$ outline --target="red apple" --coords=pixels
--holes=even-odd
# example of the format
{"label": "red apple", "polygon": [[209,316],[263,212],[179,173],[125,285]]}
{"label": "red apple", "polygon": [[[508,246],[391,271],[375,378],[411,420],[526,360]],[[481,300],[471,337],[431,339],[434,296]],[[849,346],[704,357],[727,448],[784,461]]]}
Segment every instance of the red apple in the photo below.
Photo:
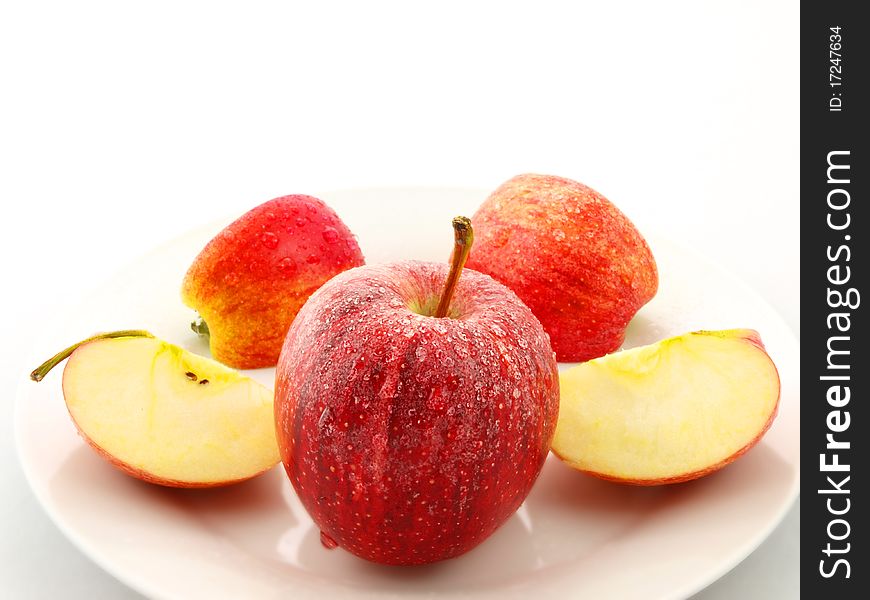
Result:
{"label": "red apple", "polygon": [[515,177],[496,189],[473,216],[478,239],[468,262],[470,268],[489,274],[509,287],[527,304],[549,334],[559,361],[584,361],[617,350],[624,340],[625,329],[637,311],[656,294],[658,283],[656,264],[646,241],[625,215],[598,192],[576,181],[554,176],[528,174]]}
{"label": "red apple", "polygon": [[537,319],[513,292],[486,275],[462,268],[470,241],[470,222],[456,219],[457,243],[450,272],[445,264],[410,262],[360,267],[336,276],[311,296],[289,330],[277,368],[275,412],[279,449],[289,478],[327,545],[338,545],[363,558],[380,563],[403,565],[428,563],[460,555],[482,542],[513,514],[526,497],[547,456],[558,413],[559,390],[556,361],[547,336]]}
{"label": "red apple", "polygon": [[319,199],[303,195],[290,195],[271,200],[253,209],[228,226],[206,245],[188,270],[182,286],[182,301],[199,312],[205,323],[193,324],[196,331],[209,334],[212,356],[231,367],[246,369],[276,365],[285,335],[295,315],[311,293],[337,273],[363,264],[364,260],[354,236],[334,211]]}

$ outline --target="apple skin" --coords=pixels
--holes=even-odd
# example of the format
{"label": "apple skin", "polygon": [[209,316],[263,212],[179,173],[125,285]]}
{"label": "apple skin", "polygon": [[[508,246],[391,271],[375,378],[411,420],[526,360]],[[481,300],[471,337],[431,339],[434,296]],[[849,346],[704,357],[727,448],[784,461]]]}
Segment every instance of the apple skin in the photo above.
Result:
{"label": "apple skin", "polygon": [[431,317],[447,276],[447,265],[417,262],[359,267],[338,275],[312,295],[289,330],[277,369],[275,408],[277,439],[285,469],[300,499],[326,539],[369,561],[399,565],[423,564],[458,556],[482,542],[516,511],[529,492],[548,454],[558,414],[559,394],[557,364],[547,336],[539,322],[513,292],[486,275],[464,269],[446,318]]}
{"label": "apple skin", "polygon": [[579,467],[553,447],[552,451],[554,455],[573,469],[600,479],[616,483],[639,486],[655,486],[687,482],[704,477],[722,469],[735,461],[742,456],[759,442],[772,425],[777,415],[780,401],[781,384],[779,374],[775,364],[770,358],[758,332],[751,329],[733,329],[717,331],[697,331],[687,335],[711,336],[721,338],[743,340],[759,350],[766,357],[776,383],[777,394],[774,405],[766,421],[759,429],[756,435],[745,444],[730,455],[704,468],[690,471],[671,477],[647,478],[643,479],[616,476]]}
{"label": "apple skin", "polygon": [[182,287],[182,298],[185,304],[197,310],[208,325],[211,351],[214,358],[234,368],[247,369],[275,366],[285,335],[293,319],[310,294],[337,273],[365,263],[355,237],[334,211],[319,199],[304,195],[289,195],[271,200],[254,208],[229,225],[207,244],[196,258],[186,274]]}
{"label": "apple skin", "polygon": [[557,176],[526,174],[511,178],[492,193],[472,217],[476,238],[467,266],[490,275],[512,289],[534,313],[550,336],[553,348],[560,362],[581,362],[617,350],[623,342],[627,325],[639,309],[655,295],[658,285],[657,267],[649,246],[628,218],[602,195],[581,183]]}

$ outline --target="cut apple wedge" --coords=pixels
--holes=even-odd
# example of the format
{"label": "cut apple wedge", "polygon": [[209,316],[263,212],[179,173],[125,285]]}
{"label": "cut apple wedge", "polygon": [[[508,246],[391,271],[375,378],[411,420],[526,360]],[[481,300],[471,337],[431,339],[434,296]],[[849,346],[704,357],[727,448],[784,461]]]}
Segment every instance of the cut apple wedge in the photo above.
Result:
{"label": "cut apple wedge", "polygon": [[124,331],[96,336],[61,352],[32,373],[31,378],[39,382],[53,366],[69,356],[63,375],[63,394],[70,414],[82,437],[108,461],[128,474],[148,482],[175,487],[210,487],[238,482],[256,476],[278,463],[279,455],[274,428],[272,391],[251,379],[212,360],[196,355],[141,331]]}
{"label": "cut apple wedge", "polygon": [[605,479],[640,485],[654,485],[692,480],[718,470],[739,457],[756,443],[771,425],[778,407],[780,384],[777,369],[765,350],[757,331],[744,329],[721,331],[698,331],[592,360],[563,372],[560,377],[561,395],[560,413],[552,448],[555,454],[572,467]]}

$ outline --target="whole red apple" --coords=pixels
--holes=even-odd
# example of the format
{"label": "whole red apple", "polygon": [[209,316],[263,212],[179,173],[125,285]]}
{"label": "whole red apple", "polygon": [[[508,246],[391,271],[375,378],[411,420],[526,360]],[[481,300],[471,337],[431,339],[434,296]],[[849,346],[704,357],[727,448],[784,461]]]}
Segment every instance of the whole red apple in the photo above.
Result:
{"label": "whole red apple", "polygon": [[559,395],[557,365],[547,335],[529,309],[510,290],[487,275],[462,269],[470,239],[468,219],[456,226],[458,243],[450,271],[443,264],[411,262],[359,267],[336,276],[311,296],[288,331],[277,369],[275,413],[280,452],[290,480],[328,545],[336,544],[365,559],[381,563],[406,565],[432,562],[460,555],[483,541],[516,511],[527,495],[548,454],[558,415]]}
{"label": "whole red apple", "polygon": [[333,210],[319,199],[304,195],[291,195],[273,199],[254,208],[229,225],[210,241],[196,258],[186,274],[182,287],[182,300],[200,313],[204,323],[193,324],[196,331],[209,334],[210,348],[214,358],[232,367],[246,369],[272,366],[277,363],[285,335],[295,315],[313,291],[337,273],[363,264],[364,260],[354,236]]}
{"label": "whole red apple", "polygon": [[510,179],[493,192],[473,216],[478,240],[468,261],[468,267],[486,273],[508,286],[528,305],[550,336],[552,345],[560,361],[585,361],[619,349],[624,339],[626,327],[637,311],[655,295],[659,283],[655,260],[644,238],[631,222],[617,207],[596,191],[576,181],[549,175],[525,174]]}

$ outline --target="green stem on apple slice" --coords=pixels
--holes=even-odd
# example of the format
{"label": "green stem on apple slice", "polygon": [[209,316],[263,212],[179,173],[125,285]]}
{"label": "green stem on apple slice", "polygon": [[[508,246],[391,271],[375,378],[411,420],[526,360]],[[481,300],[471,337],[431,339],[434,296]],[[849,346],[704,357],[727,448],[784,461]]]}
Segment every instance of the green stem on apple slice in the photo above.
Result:
{"label": "green stem on apple slice", "polygon": [[463,216],[458,216],[451,221],[454,229],[455,240],[450,269],[440,300],[434,315],[438,318],[444,317],[448,314],[450,303],[454,294],[460,275],[469,255],[474,238],[471,220]]}
{"label": "green stem on apple slice", "polygon": [[61,351],[53,356],[31,372],[30,376],[31,380],[38,382],[42,380],[54,367],[67,358],[78,348],[83,345],[90,342],[105,339],[110,339],[128,337],[143,337],[152,338],[154,337],[150,332],[142,330],[120,330],[113,332],[98,334],[83,340]]}

